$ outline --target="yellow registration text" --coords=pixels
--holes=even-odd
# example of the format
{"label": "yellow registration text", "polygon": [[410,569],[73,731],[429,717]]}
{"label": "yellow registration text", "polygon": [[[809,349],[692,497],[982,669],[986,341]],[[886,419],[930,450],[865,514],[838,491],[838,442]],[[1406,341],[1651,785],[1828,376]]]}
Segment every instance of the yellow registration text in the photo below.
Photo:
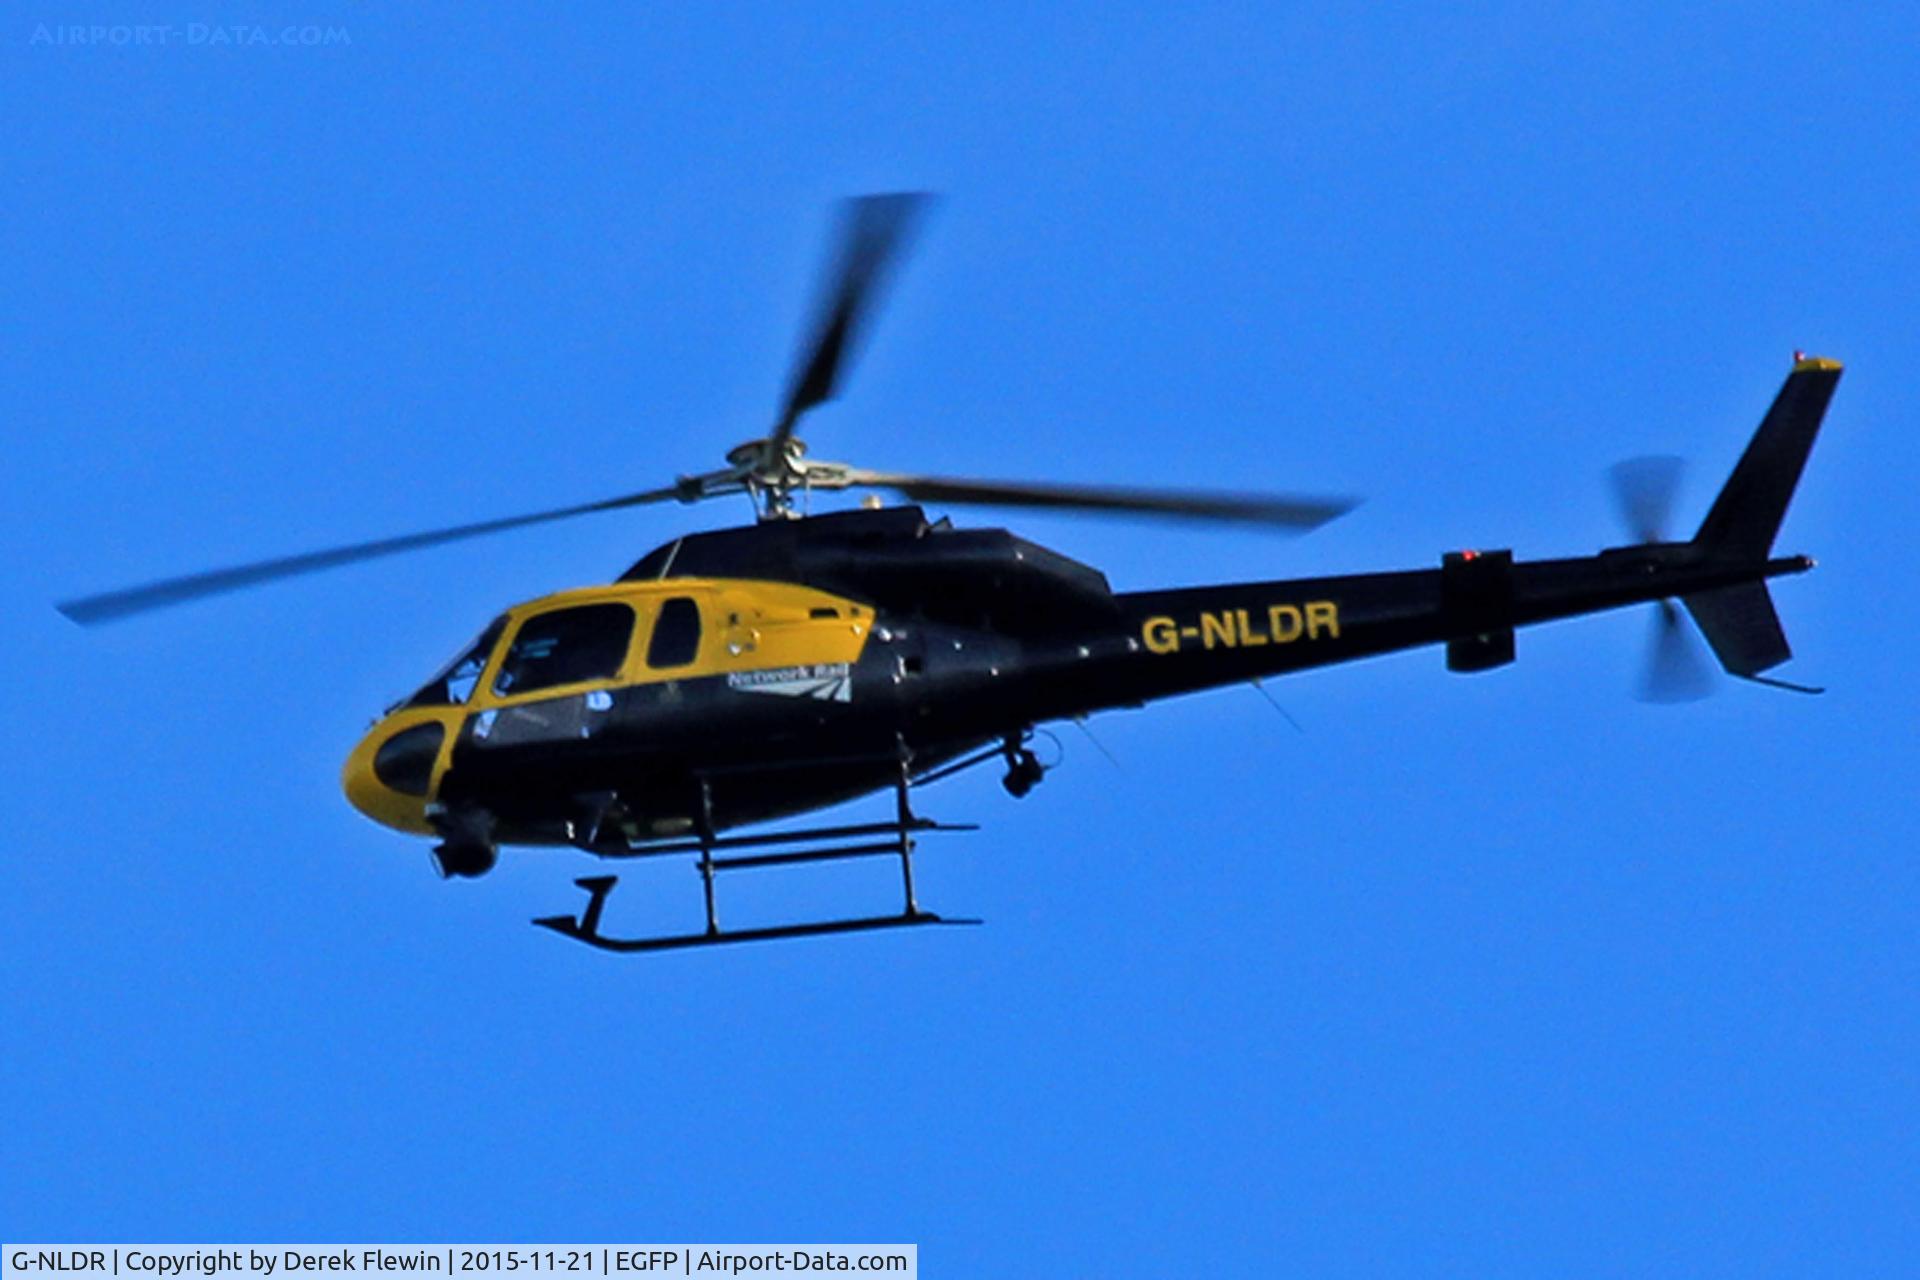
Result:
{"label": "yellow registration text", "polygon": [[1150,653],[1171,654],[1196,645],[1208,651],[1218,648],[1245,648],[1340,637],[1339,609],[1334,601],[1273,604],[1263,609],[1240,609],[1201,612],[1195,622],[1185,625],[1171,616],[1152,616],[1142,623],[1142,638]]}

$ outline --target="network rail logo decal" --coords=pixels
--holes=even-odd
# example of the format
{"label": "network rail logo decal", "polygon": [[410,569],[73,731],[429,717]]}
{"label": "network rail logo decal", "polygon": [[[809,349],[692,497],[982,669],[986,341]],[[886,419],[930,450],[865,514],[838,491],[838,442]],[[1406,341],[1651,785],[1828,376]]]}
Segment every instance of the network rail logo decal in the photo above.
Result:
{"label": "network rail logo decal", "polygon": [[51,48],[189,48],[284,47],[307,48],[351,46],[351,32],[343,27],[314,24],[239,24],[192,22],[181,24],[35,24],[27,40],[29,46]]}
{"label": "network rail logo decal", "polygon": [[845,663],[807,665],[730,674],[726,680],[730,688],[744,692],[771,694],[845,703],[851,701],[850,665]]}

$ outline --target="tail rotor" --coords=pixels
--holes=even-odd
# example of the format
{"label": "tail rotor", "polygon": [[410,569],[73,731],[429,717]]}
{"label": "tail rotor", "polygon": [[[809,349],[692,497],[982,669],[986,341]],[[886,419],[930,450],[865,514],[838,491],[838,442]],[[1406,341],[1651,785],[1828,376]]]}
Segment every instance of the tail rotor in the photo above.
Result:
{"label": "tail rotor", "polygon": [[1635,691],[1637,699],[1648,703],[1667,704],[1697,701],[1712,694],[1716,686],[1713,674],[1690,627],[1684,621],[1681,608],[1670,598],[1657,602],[1644,668]]}
{"label": "tail rotor", "polygon": [[1633,457],[1610,468],[1609,476],[1623,523],[1637,543],[1660,543],[1668,540],[1666,533],[1686,465],[1681,458],[1668,455]]}
{"label": "tail rotor", "polygon": [[[1665,704],[1696,701],[1710,695],[1717,685],[1698,641],[1674,599],[1657,601],[1646,656],[1634,695],[1643,702]],[[1632,458],[1615,465],[1608,474],[1623,523],[1638,545],[1657,545],[1668,541],[1667,531],[1684,472],[1684,461],[1677,457],[1663,455]]]}

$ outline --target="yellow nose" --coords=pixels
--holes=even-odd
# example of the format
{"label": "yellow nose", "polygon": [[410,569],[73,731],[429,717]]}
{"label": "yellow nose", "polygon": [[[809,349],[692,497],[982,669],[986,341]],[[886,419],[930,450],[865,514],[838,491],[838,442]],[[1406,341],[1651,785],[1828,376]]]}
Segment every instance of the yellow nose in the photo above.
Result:
{"label": "yellow nose", "polygon": [[379,722],[354,749],[343,768],[342,786],[350,803],[365,816],[385,826],[410,833],[433,834],[424,812],[445,756],[451,726],[432,713],[404,712]]}

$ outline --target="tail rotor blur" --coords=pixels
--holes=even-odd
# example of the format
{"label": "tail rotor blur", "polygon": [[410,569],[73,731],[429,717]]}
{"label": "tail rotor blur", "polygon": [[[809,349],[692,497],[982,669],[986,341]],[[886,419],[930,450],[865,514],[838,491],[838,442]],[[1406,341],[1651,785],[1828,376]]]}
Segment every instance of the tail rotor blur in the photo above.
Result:
{"label": "tail rotor blur", "polygon": [[1657,543],[1667,541],[1666,533],[1685,468],[1684,460],[1673,456],[1662,455],[1639,457],[1622,461],[1610,469],[1609,475],[1622,520],[1637,543]]}
{"label": "tail rotor blur", "polygon": [[1643,702],[1667,704],[1697,701],[1712,694],[1716,686],[1713,674],[1679,606],[1670,599],[1657,602],[1645,663],[1636,691],[1636,697]]}
{"label": "tail rotor blur", "polygon": [[[1657,601],[1644,665],[1634,693],[1640,701],[1667,704],[1695,701],[1711,695],[1717,683],[1681,608],[1671,598]],[[1664,544],[1684,472],[1684,462],[1680,458],[1662,455],[1632,458],[1610,468],[1609,476],[1620,516],[1636,544]]]}

